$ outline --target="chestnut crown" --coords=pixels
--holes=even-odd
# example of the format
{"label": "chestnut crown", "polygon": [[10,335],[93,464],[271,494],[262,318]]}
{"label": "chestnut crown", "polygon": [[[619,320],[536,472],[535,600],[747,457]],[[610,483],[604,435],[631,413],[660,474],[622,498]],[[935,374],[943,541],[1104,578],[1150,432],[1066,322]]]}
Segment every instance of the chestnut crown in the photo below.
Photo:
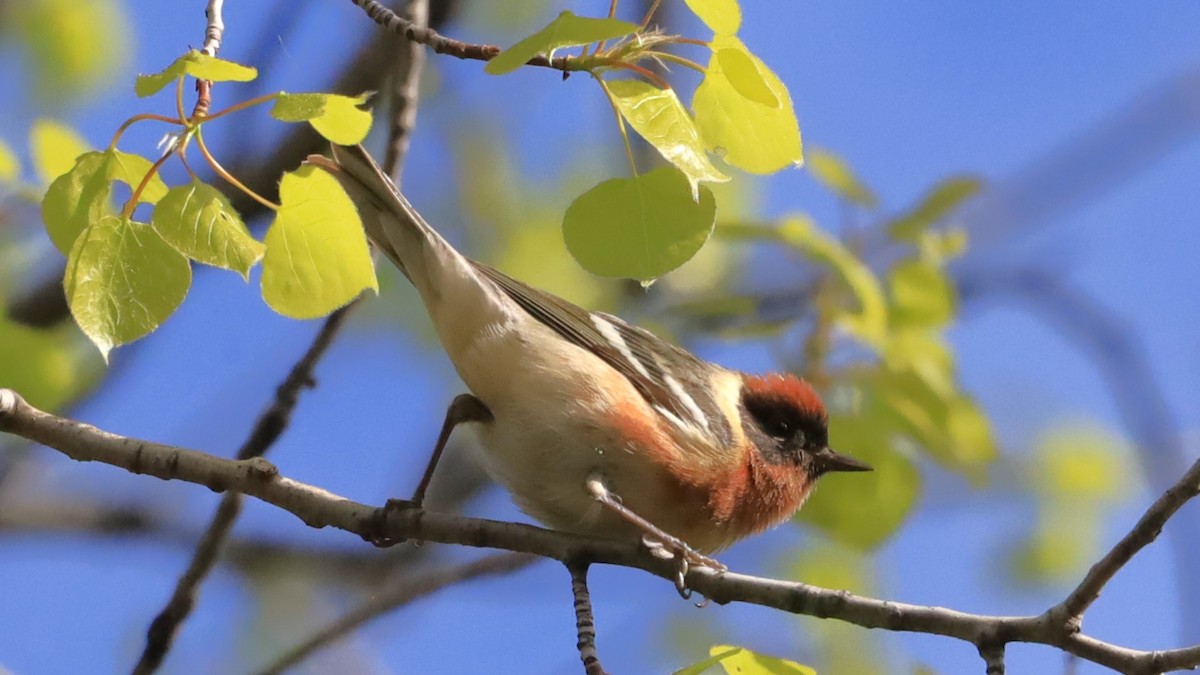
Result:
{"label": "chestnut crown", "polygon": [[829,447],[828,434],[828,417],[820,397],[807,382],[791,374],[770,374],[766,375],[744,375],[740,401],[743,428],[747,436],[757,447],[763,459],[772,464],[805,467],[815,476],[830,471],[867,471],[872,469],[869,465],[836,452]]}

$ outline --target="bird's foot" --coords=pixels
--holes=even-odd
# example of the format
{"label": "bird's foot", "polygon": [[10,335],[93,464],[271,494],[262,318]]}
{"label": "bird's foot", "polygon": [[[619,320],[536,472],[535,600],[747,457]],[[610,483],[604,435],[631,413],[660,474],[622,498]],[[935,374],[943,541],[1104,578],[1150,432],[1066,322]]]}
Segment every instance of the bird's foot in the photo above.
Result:
{"label": "bird's foot", "polygon": [[651,554],[662,559],[672,559],[676,561],[676,569],[674,581],[677,590],[684,599],[690,600],[694,591],[686,585],[686,576],[692,567],[705,567],[720,572],[727,571],[727,567],[715,559],[700,553],[683,541],[675,537],[656,537],[644,536],[642,541]]}
{"label": "bird's foot", "polygon": [[372,519],[371,533],[365,538],[376,547],[385,548],[397,545],[408,540],[394,538],[387,533],[387,521],[390,515],[413,511],[422,511],[423,507],[420,501],[405,499],[389,499],[383,507],[376,509]]}

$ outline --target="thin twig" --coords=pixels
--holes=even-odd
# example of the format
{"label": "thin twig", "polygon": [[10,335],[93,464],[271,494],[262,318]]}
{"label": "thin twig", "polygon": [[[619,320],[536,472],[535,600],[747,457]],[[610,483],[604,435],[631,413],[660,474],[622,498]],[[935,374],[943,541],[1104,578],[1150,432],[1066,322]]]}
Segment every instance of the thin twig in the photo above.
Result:
{"label": "thin twig", "polygon": [[586,675],[607,675],[599,659],[596,644],[596,634],[593,610],[587,583],[588,563],[569,562],[566,566],[570,574],[576,620],[577,638],[577,647]]}
{"label": "thin twig", "polygon": [[[418,43],[409,39],[395,61],[391,85],[389,138],[382,167],[399,186],[400,158],[406,156],[410,145],[411,133],[415,126],[419,95],[420,75],[425,59],[424,48]],[[407,20],[420,29],[428,29],[428,0],[408,0]]]}
{"label": "thin twig", "polygon": [[[180,578],[170,599],[150,625],[144,650],[133,672],[139,675],[156,672],[170,648],[176,631],[191,612],[199,586],[213,568],[241,510],[241,493],[228,491],[222,499],[187,568]],[[276,391],[274,401],[263,413],[236,456],[239,461],[263,456],[287,427],[302,390],[314,384],[313,371],[339,331],[353,307],[353,303],[336,311],[327,318],[311,345]]]}
{"label": "thin twig", "polygon": [[405,575],[404,579],[377,593],[364,603],[303,641],[258,672],[258,675],[277,675],[299,664],[317,651],[339,640],[365,624],[412,602],[464,581],[490,576],[507,574],[523,568],[539,559],[534,556],[517,553],[496,553],[466,564],[417,575]]}
{"label": "thin twig", "polygon": [[[350,0],[361,9],[376,23],[389,32],[406,37],[410,41],[425,45],[436,53],[450,55],[461,59],[489,61],[502,51],[500,47],[493,45],[467,43],[445,37],[431,28],[417,25],[413,22],[399,15],[375,0]],[[566,72],[577,70],[573,59],[566,57],[555,57],[551,60],[541,54],[530,59],[526,65],[550,68]]]}
{"label": "thin twig", "polygon": [[986,675],[1005,675],[1005,648],[1003,644],[996,645],[986,645],[979,648],[980,655],[984,660],[986,668]]}
{"label": "thin twig", "polygon": [[[223,0],[209,0],[206,10],[207,24],[205,32],[205,38],[201,52],[211,57],[216,57],[222,43],[225,26],[223,20]],[[213,86],[211,81],[200,79],[196,83],[197,100],[192,113],[192,118],[202,118],[206,116],[211,104],[211,91]]]}
{"label": "thin twig", "polygon": [[[523,552],[567,562],[612,564],[645,570],[670,581],[678,565],[651,555],[639,542],[592,538],[523,525],[412,510],[392,510],[369,506],[281,476],[271,463],[260,457],[237,461],[157,443],[120,436],[33,408],[12,390],[0,389],[0,430],[56,449],[77,461],[99,461],[135,473],[203,485],[214,491],[238,491],[286,510],[313,528],[336,527],[368,540],[417,540]],[[688,587],[719,604],[747,602],[798,614],[841,620],[861,627],[941,635],[992,648],[1016,642],[1045,644],[1124,673],[1140,675],[1200,667],[1200,645],[1161,651],[1129,649],[1076,632],[1066,631],[1047,616],[992,616],[883,600],[798,583],[693,567],[686,578]],[[1199,468],[1194,466],[1181,483],[1188,483]]]}

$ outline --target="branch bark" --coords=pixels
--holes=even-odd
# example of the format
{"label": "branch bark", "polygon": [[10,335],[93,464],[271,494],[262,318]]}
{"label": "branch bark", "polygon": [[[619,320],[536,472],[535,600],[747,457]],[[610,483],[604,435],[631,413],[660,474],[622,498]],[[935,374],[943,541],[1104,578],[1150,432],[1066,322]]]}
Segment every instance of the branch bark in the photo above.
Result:
{"label": "branch bark", "polygon": [[[522,552],[574,564],[589,563],[612,564],[643,570],[671,581],[677,568],[673,561],[656,558],[637,542],[589,538],[525,525],[415,511],[398,511],[372,507],[281,476],[273,465],[261,457],[244,460],[225,459],[190,450],[116,435],[33,408],[12,390],[0,389],[0,429],[55,449],[78,461],[99,461],[135,473],[199,484],[219,492],[234,490],[282,508],[313,528],[336,527],[370,541],[410,539]],[[1200,667],[1200,645],[1161,651],[1131,649],[1090,637],[1063,623],[1053,609],[1036,616],[991,616],[883,600],[787,581],[693,568],[687,576],[688,586],[717,603],[746,602],[792,613],[839,620],[864,627],[947,636],[991,651],[1016,641],[1049,645],[1120,672],[1141,675]],[[1183,504],[1200,490],[1200,463],[1196,462],[1166,499]],[[1133,536],[1153,541],[1155,518],[1147,516],[1134,527]],[[1157,502],[1147,514],[1157,513]]]}

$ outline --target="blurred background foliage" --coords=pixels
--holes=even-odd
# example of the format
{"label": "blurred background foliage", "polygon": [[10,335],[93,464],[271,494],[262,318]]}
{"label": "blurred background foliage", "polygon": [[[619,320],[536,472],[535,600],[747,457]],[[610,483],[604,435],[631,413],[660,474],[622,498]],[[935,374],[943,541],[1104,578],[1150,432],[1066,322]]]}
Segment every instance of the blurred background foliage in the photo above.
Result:
{"label": "blurred background foliage", "polygon": [[[862,476],[830,477],[788,528],[737,547],[724,558],[736,570],[983,613],[1037,612],[1058,599],[1169,481],[1185,453],[1181,432],[1158,378],[1163,362],[1139,355],[1145,340],[1138,318],[1126,323],[1077,295],[1069,281],[1074,246],[1086,237],[1116,236],[1092,229],[1029,251],[1010,244],[1016,231],[1098,201],[1170,146],[1168,122],[1145,126],[1155,106],[1175,115],[1177,94],[1169,85],[1100,123],[1028,168],[998,177],[968,164],[940,174],[896,180],[908,171],[904,154],[861,170],[807,122],[873,91],[842,90],[845,99],[814,99],[786,47],[757,37],[781,8],[747,4],[743,35],[790,87],[801,120],[806,163],[802,170],[766,180],[739,173],[731,183],[711,186],[722,206],[714,238],[685,266],[648,288],[589,275],[566,253],[562,212],[574,195],[622,168],[624,155],[605,103],[593,91],[568,97],[554,73],[519,73],[504,81],[479,76],[480,65],[429,56],[413,154],[403,171],[405,189],[454,242],[474,256],[591,309],[615,312],[731,366],[754,370],[783,365],[813,381],[832,403],[831,439],[877,472]],[[133,72],[153,72],[202,37],[203,3],[179,3],[176,11],[121,0],[0,0],[0,99],[10,115],[0,124],[0,386],[15,388],[36,405],[84,418],[113,431],[220,452],[235,447],[313,328],[267,315],[239,284],[203,272],[179,319],[104,366],[66,315],[57,280],[62,258],[47,240],[36,207],[47,184],[84,148],[104,145],[120,120],[144,109],[132,95]],[[93,629],[60,664],[13,643],[0,650],[0,664],[17,672],[53,672],[97,662],[125,669],[212,506],[212,497],[94,469],[0,438],[0,547],[9,548],[7,578],[110,590],[56,627],[43,602],[17,595],[0,610],[0,627],[39,626],[44,640],[79,621]],[[286,474],[370,502],[407,492],[433,433],[433,420],[459,386],[439,353],[414,292],[390,267],[381,270],[381,300],[371,300],[354,317],[341,346],[318,371],[320,384],[275,455]],[[413,570],[449,565],[469,555],[461,550],[364,551],[358,543],[311,531],[252,505],[168,666],[178,672],[243,671],[266,661],[387,583]],[[817,620],[719,607],[698,613],[632,573],[599,571],[595,589],[602,655],[618,673],[667,669],[731,654],[722,644],[793,658],[822,673],[963,672],[978,656],[934,642]],[[548,565],[451,590],[404,610],[315,659],[314,667],[351,667],[360,672],[428,672],[429,663],[452,669],[468,662],[453,654],[461,632],[491,631],[501,670],[518,670],[513,642],[550,653],[521,657],[524,672],[558,672],[574,665],[564,577]],[[361,60],[388,49],[356,7],[292,6],[289,2],[227,8],[226,57],[259,67],[265,88],[384,88],[386,68],[366,69]],[[1195,560],[1197,537],[1173,532],[1153,566],[1131,573],[1133,589],[1157,579],[1169,603],[1113,591],[1126,606],[1114,608],[1104,637],[1125,642],[1118,615],[1161,614],[1149,628],[1160,648],[1200,639],[1200,591],[1170,561]],[[444,32],[468,40],[507,45],[545,23],[564,3],[434,1],[435,20]],[[1061,377],[1054,356],[1022,352],[1031,317],[1046,316],[1108,384],[1116,404],[1056,403],[1057,387],[1029,390],[1029,383]],[[457,450],[432,497],[443,508],[518,519],[505,496],[481,479],[468,451]],[[212,138],[242,173],[255,173],[288,144],[317,144],[256,118]],[[970,318],[995,297],[1028,300],[999,321],[985,322],[986,338],[971,337]],[[1128,144],[1123,174],[1081,167],[1079,158]],[[681,2],[666,0],[660,16],[673,30],[699,32]],[[224,103],[251,97],[261,84],[217,88]],[[1016,656],[1037,671],[1057,655]],[[1192,75],[1174,84],[1193,100],[1199,88]],[[607,2],[572,6],[580,14],[602,14]],[[112,565],[129,564],[142,574],[113,576]],[[1137,268],[1182,264],[1179,259],[1141,261]],[[689,93],[696,79],[665,75]],[[152,134],[131,138],[152,155]],[[646,3],[621,3],[627,19]],[[315,55],[314,40],[341,46]],[[647,167],[656,155],[634,143]],[[1046,144],[1023,144],[1025,157]],[[989,366],[968,368],[983,353]]]}

